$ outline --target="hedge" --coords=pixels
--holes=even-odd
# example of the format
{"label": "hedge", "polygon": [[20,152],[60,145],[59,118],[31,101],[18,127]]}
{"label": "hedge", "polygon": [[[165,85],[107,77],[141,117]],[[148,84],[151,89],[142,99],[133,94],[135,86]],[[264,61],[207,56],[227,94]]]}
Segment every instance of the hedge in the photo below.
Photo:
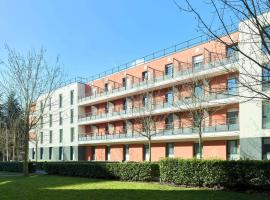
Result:
{"label": "hedge", "polygon": [[270,161],[252,161],[248,160],[232,161],[210,160],[200,160],[192,159],[194,160],[172,159],[165,159],[160,161],[160,178],[161,182],[165,183],[169,183],[179,185],[192,186],[221,187],[239,189],[270,189]]}
{"label": "hedge", "polygon": [[[23,162],[0,162],[0,171],[15,172],[23,172]],[[29,172],[31,173],[35,172],[35,170],[36,168],[34,163],[30,162],[31,163],[28,163]]]}
{"label": "hedge", "polygon": [[145,162],[137,163],[133,162],[123,163],[116,163],[94,162],[48,162],[44,164],[44,168],[48,174],[55,175],[76,176],[81,177],[96,178],[111,179],[115,179],[127,181],[151,181],[159,179],[159,165],[156,163]]}

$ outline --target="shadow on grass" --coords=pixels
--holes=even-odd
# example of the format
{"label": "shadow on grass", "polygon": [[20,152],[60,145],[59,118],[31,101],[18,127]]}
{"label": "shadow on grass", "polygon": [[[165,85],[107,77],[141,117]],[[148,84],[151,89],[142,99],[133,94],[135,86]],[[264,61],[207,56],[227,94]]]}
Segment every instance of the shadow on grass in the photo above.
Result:
{"label": "shadow on grass", "polygon": [[168,200],[172,199],[175,200],[179,199],[188,200],[223,200],[227,199],[234,200],[239,200],[264,199],[253,196],[249,196],[245,194],[230,192],[216,191],[204,189],[198,189],[182,188],[162,185],[155,183],[143,183],[125,182],[101,180],[97,180],[81,178],[76,178],[53,176],[35,176],[27,177],[16,177],[0,178],[0,200],[33,200],[31,199],[39,200],[63,200],[61,199],[68,200],[73,199],[78,200],[85,199],[98,200],[103,200],[107,199],[114,200]]}

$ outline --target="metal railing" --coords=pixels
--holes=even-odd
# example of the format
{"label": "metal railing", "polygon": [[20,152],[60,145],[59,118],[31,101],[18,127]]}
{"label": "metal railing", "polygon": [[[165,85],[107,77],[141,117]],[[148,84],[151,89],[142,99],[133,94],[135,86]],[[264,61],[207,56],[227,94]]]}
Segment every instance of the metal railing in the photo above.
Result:
{"label": "metal railing", "polygon": [[[92,134],[90,135],[85,134],[83,135],[79,135],[79,141],[89,141],[104,140],[125,139],[140,138],[144,138],[144,136],[143,136],[138,133],[130,132],[126,132],[128,133],[118,133],[99,135]],[[183,128],[171,129],[166,129],[158,130],[154,132],[151,134],[153,138],[156,137],[166,136],[179,135],[191,135],[198,134],[198,129],[193,127],[181,127]],[[203,129],[203,133],[221,132],[238,131],[239,129],[239,124],[224,124],[222,125],[217,125],[205,127]]]}
{"label": "metal railing", "polygon": [[[108,120],[108,118],[115,117],[120,117],[124,118],[129,116],[143,114],[147,114],[147,111],[152,112],[157,112],[163,109],[173,108],[177,109],[181,106],[186,106],[190,104],[192,105],[193,100],[191,99],[182,99],[177,101],[169,103],[170,102],[157,103],[149,105],[149,107],[139,107],[129,108],[125,110],[110,112],[106,113],[102,113],[95,115],[91,115],[91,113],[87,113],[82,115],[79,115],[78,122],[84,122],[93,120],[104,119]],[[204,102],[206,103],[211,101],[230,98],[238,95],[238,91],[235,91],[233,94],[231,90],[230,93],[226,92],[222,93],[215,93],[205,96],[201,100],[202,104]]]}
{"label": "metal railing", "polygon": [[106,91],[97,92],[91,95],[87,96],[81,96],[78,98],[79,102],[82,102],[100,97],[106,97],[111,94],[116,94],[123,91],[127,91],[134,88],[140,89],[140,88],[144,89],[146,86],[150,87],[155,84],[164,82],[171,79],[175,79],[180,78],[187,75],[191,75],[202,72],[206,70],[212,69],[232,63],[236,62],[238,59],[238,53],[233,56],[224,58],[224,59],[204,64],[198,69],[193,69],[195,68],[191,67],[184,69],[174,69],[173,73],[169,75],[164,74],[160,76],[153,77],[150,79],[144,81],[140,81],[137,83],[132,83],[124,87],[120,87],[116,88]]}

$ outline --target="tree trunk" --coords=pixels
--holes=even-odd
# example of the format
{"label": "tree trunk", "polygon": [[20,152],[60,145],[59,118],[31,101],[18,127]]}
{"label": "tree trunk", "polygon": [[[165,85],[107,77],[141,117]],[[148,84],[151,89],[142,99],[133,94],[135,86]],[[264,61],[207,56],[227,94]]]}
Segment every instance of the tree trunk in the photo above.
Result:
{"label": "tree trunk", "polygon": [[203,146],[202,142],[203,144],[202,139],[202,128],[203,127],[199,126],[199,155],[201,160],[202,158],[202,154],[203,152],[202,151]]}
{"label": "tree trunk", "polygon": [[149,160],[151,163],[152,158],[151,153],[151,137],[149,138],[148,139],[149,153]]}
{"label": "tree trunk", "polygon": [[12,160],[15,161],[15,157],[16,143],[16,131],[17,130],[13,129],[13,147],[12,152],[13,150],[12,155]]}
{"label": "tree trunk", "polygon": [[26,125],[25,129],[23,145],[24,149],[23,162],[24,176],[29,176],[28,161],[29,141],[29,125],[28,118],[26,118]]}
{"label": "tree trunk", "polygon": [[8,131],[7,126],[6,128],[6,161],[9,161],[9,144]]}

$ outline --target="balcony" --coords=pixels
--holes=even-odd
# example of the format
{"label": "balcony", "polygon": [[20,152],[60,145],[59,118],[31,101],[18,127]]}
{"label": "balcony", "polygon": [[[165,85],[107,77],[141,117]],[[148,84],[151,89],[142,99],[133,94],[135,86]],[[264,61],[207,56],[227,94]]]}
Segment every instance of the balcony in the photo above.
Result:
{"label": "balcony", "polygon": [[[96,141],[118,140],[133,139],[137,140],[138,139],[142,139],[146,138],[138,133],[129,132],[131,133],[116,133],[100,135],[91,134],[79,135],[79,142]],[[181,136],[185,137],[185,138],[193,136],[193,137],[198,135],[198,129],[193,127],[184,127],[180,128],[170,129],[165,129],[154,131],[151,133],[153,141],[156,138],[163,138],[167,136],[169,137],[173,136],[173,138],[173,139],[177,139],[174,136],[179,136],[181,139]],[[239,131],[239,124],[224,124],[222,125],[217,125],[205,127],[203,129],[203,135],[209,133],[214,133],[215,136],[220,136],[222,135],[217,133],[232,132]],[[238,134],[237,132],[236,135]]]}
{"label": "balcony", "polygon": [[[119,87],[108,91],[104,91],[88,96],[83,96],[78,98],[79,105],[89,105],[93,103],[102,102],[109,100],[112,100],[117,97],[121,97],[126,95],[130,95],[135,93],[149,88],[153,89],[154,88],[158,88],[164,86],[169,86],[177,82],[187,80],[195,76],[199,77],[206,74],[209,75],[213,74],[217,75],[229,72],[227,70],[236,70],[236,67],[232,65],[228,65],[238,61],[238,55],[236,54],[232,56],[225,58],[221,60],[211,62],[204,64],[200,67],[195,69],[192,65],[192,63],[185,63],[181,62],[182,67],[178,67],[178,70],[175,66],[173,73],[168,75],[163,74],[163,75],[153,77],[148,79],[149,80],[141,81],[141,80],[137,83],[132,83],[125,87]],[[227,69],[225,71],[224,69],[225,64]]]}
{"label": "balcony", "polygon": [[[148,107],[138,107],[130,108],[125,110],[103,113],[95,115],[91,115],[90,113],[80,115],[78,121],[79,125],[99,123],[126,119],[133,118],[139,116],[146,115],[150,113],[153,115],[160,114],[168,112],[180,111],[184,111],[191,108],[192,105],[194,108],[200,104],[197,102],[193,104],[192,99],[183,99],[170,103],[157,103],[153,104]],[[214,93],[210,95],[204,96],[202,103],[201,101],[201,106],[213,106],[221,104],[224,105],[228,104],[237,103],[238,101],[237,94],[238,96],[238,91],[233,92],[231,90],[230,93],[226,92],[222,93]]]}

